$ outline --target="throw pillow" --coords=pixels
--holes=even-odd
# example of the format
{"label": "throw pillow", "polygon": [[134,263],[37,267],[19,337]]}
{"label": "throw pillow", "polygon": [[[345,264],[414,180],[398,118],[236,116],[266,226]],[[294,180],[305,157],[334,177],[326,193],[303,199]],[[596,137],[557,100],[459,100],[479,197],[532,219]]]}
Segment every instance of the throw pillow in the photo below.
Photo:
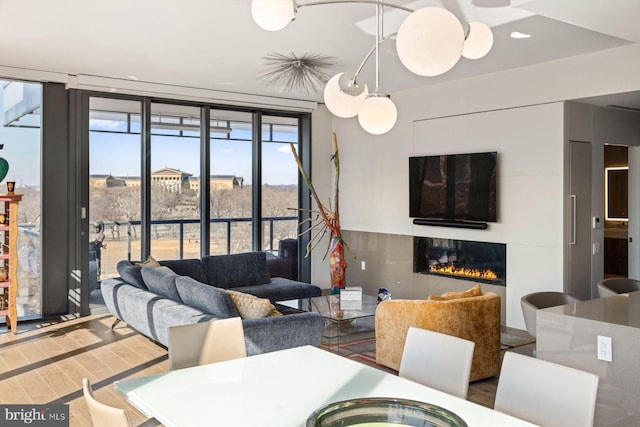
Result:
{"label": "throw pillow", "polygon": [[219,318],[237,317],[239,314],[230,296],[225,290],[208,285],[197,281],[190,277],[178,276],[175,280],[176,287],[179,295],[183,303],[199,310],[203,312],[211,314]]}
{"label": "throw pillow", "polygon": [[150,291],[167,298],[180,302],[182,302],[176,287],[175,281],[178,276],[171,270],[167,267],[141,267],[141,273],[145,284]]}
{"label": "throw pillow", "polygon": [[473,297],[482,295],[481,288],[479,284],[474,287],[462,292],[458,292],[454,291],[450,292],[446,292],[439,296],[430,295],[428,300],[437,301],[449,300],[463,298]]}
{"label": "throw pillow", "polygon": [[117,271],[120,277],[126,282],[132,285],[146,290],[147,288],[142,277],[141,272],[141,267],[134,264],[127,260],[122,260],[117,263]]}
{"label": "throw pillow", "polygon": [[134,264],[137,266],[142,267],[151,267],[156,268],[161,266],[160,263],[151,256],[149,256],[146,261],[142,262],[138,262]]}
{"label": "throw pillow", "polygon": [[281,315],[271,303],[269,299],[261,298],[245,293],[235,291],[227,290],[241,318],[246,319],[262,318]]}

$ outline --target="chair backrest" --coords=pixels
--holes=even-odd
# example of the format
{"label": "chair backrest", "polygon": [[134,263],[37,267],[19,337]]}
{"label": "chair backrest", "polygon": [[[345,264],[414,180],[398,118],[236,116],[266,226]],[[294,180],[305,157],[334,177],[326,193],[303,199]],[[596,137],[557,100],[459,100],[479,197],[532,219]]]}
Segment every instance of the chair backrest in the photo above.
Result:
{"label": "chair backrest", "polygon": [[504,355],[496,393],[494,410],[546,427],[589,427],[593,425],[596,399],[599,379],[598,375],[562,365],[507,351]]}
{"label": "chair backrest", "polygon": [[410,327],[407,334],[399,370],[399,376],[465,399],[467,397],[472,361],[475,343],[471,341],[441,333],[414,327]]}
{"label": "chair backrest", "polygon": [[169,370],[172,370],[244,357],[246,357],[246,350],[242,322],[240,317],[235,317],[207,322],[170,327],[168,329]]}
{"label": "chair backrest", "polygon": [[521,298],[521,307],[527,331],[531,336],[536,337],[536,311],[540,309],[579,302],[580,300],[564,292],[548,291],[544,291],[527,294]]}
{"label": "chair backrest", "polygon": [[608,278],[602,280],[597,283],[597,287],[598,293],[601,298],[640,290],[640,281],[632,279],[626,278]]}
{"label": "chair backrest", "polygon": [[89,381],[87,378],[83,378],[82,382],[83,388],[83,392],[90,414],[93,426],[96,427],[129,427],[130,423],[125,411],[122,409],[109,406],[97,401],[93,395],[92,389]]}

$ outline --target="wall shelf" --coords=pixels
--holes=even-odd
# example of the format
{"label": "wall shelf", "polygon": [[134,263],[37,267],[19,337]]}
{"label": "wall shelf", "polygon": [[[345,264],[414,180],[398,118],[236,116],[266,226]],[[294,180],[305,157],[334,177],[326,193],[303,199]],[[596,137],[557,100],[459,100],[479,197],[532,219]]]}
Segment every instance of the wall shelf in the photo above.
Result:
{"label": "wall shelf", "polygon": [[6,316],[6,326],[15,334],[17,333],[17,312],[16,299],[18,291],[17,270],[17,247],[18,225],[17,216],[19,203],[22,199],[22,195],[12,194],[0,195],[0,202],[4,204],[4,219],[5,223],[0,225],[0,233],[2,236],[3,250],[8,251],[4,253],[0,254],[0,269],[7,273],[7,278],[0,282],[0,316]]}

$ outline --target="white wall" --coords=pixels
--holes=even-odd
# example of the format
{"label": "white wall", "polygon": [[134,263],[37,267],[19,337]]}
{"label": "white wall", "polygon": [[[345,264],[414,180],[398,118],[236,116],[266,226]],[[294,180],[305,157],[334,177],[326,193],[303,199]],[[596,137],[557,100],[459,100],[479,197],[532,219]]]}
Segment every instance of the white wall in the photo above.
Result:
{"label": "white wall", "polygon": [[[522,294],[542,289],[562,289],[563,273],[562,256],[563,180],[563,112],[560,102],[565,100],[640,89],[640,44],[623,47],[478,77],[391,94],[398,108],[398,122],[392,131],[382,136],[371,136],[360,129],[356,119],[332,119],[332,129],[337,132],[341,151],[341,215],[343,228],[347,230],[406,235],[436,233],[444,237],[472,239],[480,235],[487,241],[499,241],[508,243],[507,264],[507,326],[524,328],[519,306],[519,298]],[[408,156],[418,154],[482,151],[489,148],[500,152],[500,220],[487,231],[428,228],[413,226],[408,216]],[[329,162],[320,162],[317,153],[327,151],[314,141],[314,183],[330,176]],[[318,263],[314,268],[325,269]]]}
{"label": "white wall", "polygon": [[[524,328],[519,303],[520,298],[528,292],[546,290],[562,290],[562,241],[563,123],[563,103],[548,104],[420,121],[415,124],[412,155],[426,155],[491,151],[498,151],[498,223],[490,223],[488,230],[473,230],[412,225],[411,235],[503,243],[507,245],[507,288],[506,315],[507,325]],[[404,216],[407,217],[408,197],[403,197]]]}

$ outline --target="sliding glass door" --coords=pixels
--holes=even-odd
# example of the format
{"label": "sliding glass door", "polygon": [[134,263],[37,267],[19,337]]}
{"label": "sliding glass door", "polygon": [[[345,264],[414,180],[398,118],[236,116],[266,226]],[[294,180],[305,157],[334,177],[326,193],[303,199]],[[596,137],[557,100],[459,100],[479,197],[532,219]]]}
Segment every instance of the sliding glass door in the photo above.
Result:
{"label": "sliding glass door", "polygon": [[97,290],[99,282],[104,279],[117,276],[116,263],[123,259],[139,260],[141,256],[140,230],[141,212],[140,174],[141,154],[141,128],[140,123],[141,105],[139,101],[118,100],[96,97],[90,97],[89,150],[89,279],[91,292]]}

